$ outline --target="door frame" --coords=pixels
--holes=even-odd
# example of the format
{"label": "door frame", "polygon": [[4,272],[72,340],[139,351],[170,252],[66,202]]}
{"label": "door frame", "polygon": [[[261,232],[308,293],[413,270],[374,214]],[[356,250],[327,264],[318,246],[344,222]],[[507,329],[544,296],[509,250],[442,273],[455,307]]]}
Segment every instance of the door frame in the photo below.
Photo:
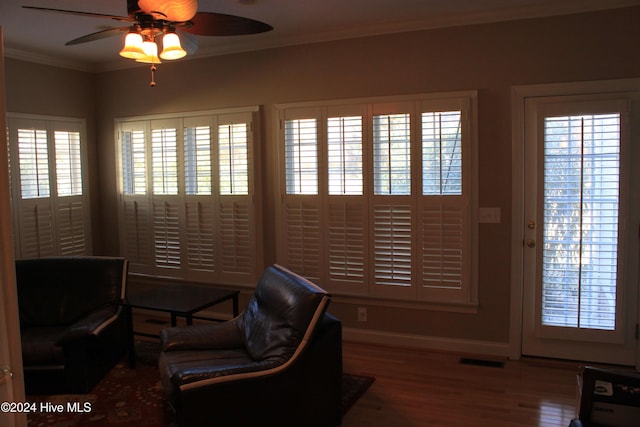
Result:
{"label": "door frame", "polygon": [[[510,311],[509,355],[510,359],[520,359],[522,355],[523,299],[524,289],[524,263],[525,247],[524,243],[525,217],[524,207],[525,187],[525,163],[524,159],[525,147],[525,102],[526,98],[539,97],[590,94],[604,94],[622,92],[640,91],[640,79],[611,80],[514,86],[511,92],[512,134],[512,202],[511,247],[511,288]],[[636,340],[635,363],[636,367],[640,367],[640,346]],[[635,322],[640,324],[640,309]]]}
{"label": "door frame", "polygon": [[[4,70],[3,39],[2,27],[0,27],[0,130],[0,188],[0,249],[0,325],[0,358],[0,369],[3,365],[8,368],[10,373],[0,384],[0,402],[25,402],[25,397],[19,324],[18,316],[17,293],[15,278],[15,268],[12,233],[7,149],[6,128],[6,86]],[[25,413],[0,412],[0,424],[10,427],[22,427],[27,425],[27,418]]]}

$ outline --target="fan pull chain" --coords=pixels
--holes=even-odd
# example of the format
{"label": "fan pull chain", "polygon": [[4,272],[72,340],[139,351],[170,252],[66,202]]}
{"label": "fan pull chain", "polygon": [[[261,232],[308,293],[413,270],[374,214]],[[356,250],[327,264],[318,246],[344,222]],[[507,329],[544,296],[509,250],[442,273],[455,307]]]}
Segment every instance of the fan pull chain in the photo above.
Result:
{"label": "fan pull chain", "polygon": [[151,72],[151,78],[150,85],[151,87],[155,87],[156,86],[155,77],[156,66],[153,63],[150,68]]}

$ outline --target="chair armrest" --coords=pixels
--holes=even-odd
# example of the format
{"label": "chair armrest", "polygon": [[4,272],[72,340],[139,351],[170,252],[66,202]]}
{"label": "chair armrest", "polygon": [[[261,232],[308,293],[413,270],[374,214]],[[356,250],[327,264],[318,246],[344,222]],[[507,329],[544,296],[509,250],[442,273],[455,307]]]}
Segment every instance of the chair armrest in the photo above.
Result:
{"label": "chair armrest", "polygon": [[237,318],[221,323],[212,323],[178,327],[174,327],[163,329],[160,334],[161,347],[162,351],[208,349],[234,348],[241,347],[243,343],[242,335],[238,323]]}
{"label": "chair armrest", "polygon": [[63,335],[57,340],[56,344],[63,345],[72,341],[90,336],[97,335],[105,328],[117,319],[122,309],[117,306],[107,306],[90,313],[85,317],[74,323],[68,327]]}

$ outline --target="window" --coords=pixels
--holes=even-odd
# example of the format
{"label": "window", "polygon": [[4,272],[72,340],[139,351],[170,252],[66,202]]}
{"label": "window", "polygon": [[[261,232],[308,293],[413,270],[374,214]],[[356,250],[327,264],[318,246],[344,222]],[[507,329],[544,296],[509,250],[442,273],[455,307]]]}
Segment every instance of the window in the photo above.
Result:
{"label": "window", "polygon": [[173,277],[197,281],[223,281],[227,283],[253,283],[257,277],[261,266],[261,245],[259,235],[261,220],[256,207],[256,177],[253,172],[253,119],[256,109],[201,112],[178,116],[159,116],[118,120],[116,127],[121,156],[121,252],[131,260],[131,272]]}
{"label": "window", "polygon": [[476,256],[474,207],[475,163],[475,92],[450,94],[420,95],[404,98],[391,98],[297,104],[278,106],[281,134],[281,184],[278,261],[317,281],[334,293],[468,305],[475,303],[474,265]]}
{"label": "window", "polygon": [[89,200],[86,183],[85,161],[86,151],[84,140],[84,121],[80,119],[73,119],[20,115],[9,115],[9,139],[12,159],[16,159],[12,171],[14,219],[16,238],[16,256],[20,258],[48,256],[53,255],[84,255],[91,254]]}
{"label": "window", "polygon": [[610,330],[615,329],[618,267],[618,243],[621,143],[620,139],[621,113],[547,117],[544,122],[545,147],[543,220],[544,226],[542,261],[542,321],[543,325]]}

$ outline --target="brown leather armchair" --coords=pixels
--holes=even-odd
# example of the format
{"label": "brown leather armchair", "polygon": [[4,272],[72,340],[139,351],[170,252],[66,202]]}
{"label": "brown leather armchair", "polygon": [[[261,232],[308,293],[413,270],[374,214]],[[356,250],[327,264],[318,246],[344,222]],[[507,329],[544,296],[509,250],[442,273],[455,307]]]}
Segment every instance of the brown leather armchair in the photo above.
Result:
{"label": "brown leather armchair", "polygon": [[341,400],[342,359],[341,322],[325,311],[331,296],[308,280],[274,264],[264,272],[246,309],[238,317],[226,322],[164,329],[161,333],[160,377],[168,399],[175,411],[180,425],[189,427],[218,425],[229,426],[331,426],[340,424],[342,415]]}
{"label": "brown leather armchair", "polygon": [[51,257],[16,261],[16,272],[25,385],[26,393],[87,393],[122,357],[128,348],[129,331],[124,310],[119,304],[126,292],[128,262],[123,258],[84,256],[80,257]]}

